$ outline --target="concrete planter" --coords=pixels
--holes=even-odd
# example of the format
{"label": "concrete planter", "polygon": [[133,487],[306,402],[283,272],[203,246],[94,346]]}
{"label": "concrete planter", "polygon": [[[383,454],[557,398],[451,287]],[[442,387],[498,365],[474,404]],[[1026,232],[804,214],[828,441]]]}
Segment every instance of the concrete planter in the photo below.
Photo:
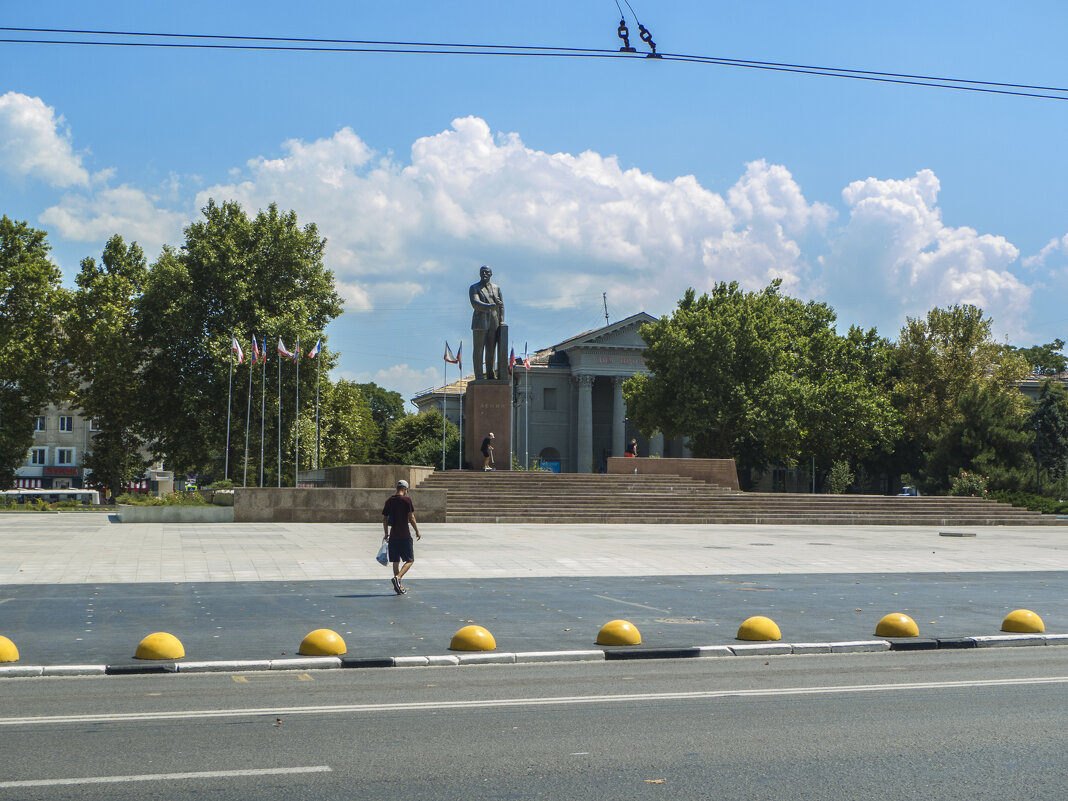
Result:
{"label": "concrete planter", "polygon": [[155,506],[125,505],[119,504],[118,509],[118,516],[121,523],[225,523],[234,521],[234,510],[232,506]]}

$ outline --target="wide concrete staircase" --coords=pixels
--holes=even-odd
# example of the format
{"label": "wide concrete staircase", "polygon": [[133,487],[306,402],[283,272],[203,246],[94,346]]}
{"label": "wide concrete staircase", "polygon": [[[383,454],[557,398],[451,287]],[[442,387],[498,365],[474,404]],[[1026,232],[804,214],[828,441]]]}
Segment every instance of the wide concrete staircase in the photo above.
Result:
{"label": "wide concrete staircase", "polygon": [[979,498],[867,496],[855,495],[816,495],[773,493],[742,493],[679,476],[554,474],[541,472],[493,472],[439,471],[426,478],[418,487],[447,490],[446,522],[471,523],[580,523],[651,524],[660,523],[769,524],[982,526],[991,525],[1068,525],[1068,521]]}

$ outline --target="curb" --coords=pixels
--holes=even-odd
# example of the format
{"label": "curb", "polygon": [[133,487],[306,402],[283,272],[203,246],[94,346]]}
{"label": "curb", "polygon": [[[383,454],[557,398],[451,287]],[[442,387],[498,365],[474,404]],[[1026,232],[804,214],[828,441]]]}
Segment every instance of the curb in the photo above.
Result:
{"label": "curb", "polygon": [[38,665],[0,664],[0,678],[183,674],[193,673],[448,666],[611,661],[665,659],[710,658],[734,656],[774,656],[972,649],[978,648],[1068,645],[1068,634],[1010,634],[947,638],[913,638],[894,640],[873,640],[815,643],[781,643],[777,642],[659,648],[621,646],[616,648],[583,650],[515,652],[487,652],[418,656],[374,657],[313,657],[255,660],[132,662],[109,665]]}

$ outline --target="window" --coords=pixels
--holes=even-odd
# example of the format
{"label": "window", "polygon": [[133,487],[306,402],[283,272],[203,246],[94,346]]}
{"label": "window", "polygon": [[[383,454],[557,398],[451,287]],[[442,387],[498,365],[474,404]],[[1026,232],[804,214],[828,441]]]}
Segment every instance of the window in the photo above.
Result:
{"label": "window", "polygon": [[37,416],[36,419],[34,431],[46,431],[46,418],[43,416]]}
{"label": "window", "polygon": [[37,448],[32,448],[30,454],[30,463],[33,465],[45,465],[47,462],[47,448],[41,447]]}
{"label": "window", "polygon": [[59,427],[61,432],[69,432],[73,431],[73,416],[61,416],[59,419],[60,426]]}
{"label": "window", "polygon": [[90,420],[90,431],[95,432],[100,431],[100,427],[99,422],[95,417]]}
{"label": "window", "polygon": [[557,408],[557,397],[556,388],[550,387],[543,388],[543,409],[547,411],[555,411]]}
{"label": "window", "polygon": [[62,465],[69,465],[74,463],[74,449],[64,448],[59,448],[57,451],[57,464]]}

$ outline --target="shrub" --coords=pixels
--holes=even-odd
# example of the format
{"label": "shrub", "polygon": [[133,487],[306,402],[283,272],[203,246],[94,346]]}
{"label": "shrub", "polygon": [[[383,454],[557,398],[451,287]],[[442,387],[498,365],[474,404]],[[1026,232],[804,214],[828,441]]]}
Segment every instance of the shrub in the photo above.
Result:
{"label": "shrub", "polygon": [[183,493],[177,492],[159,497],[127,493],[120,496],[116,499],[117,504],[130,505],[159,506],[197,506],[210,505],[198,492]]}
{"label": "shrub", "polygon": [[993,491],[989,496],[997,501],[1047,514],[1068,515],[1068,501],[1055,499],[1031,493],[1012,491]]}
{"label": "shrub", "polygon": [[854,475],[850,468],[849,461],[841,460],[833,463],[827,478],[829,491],[832,494],[844,494],[848,488],[854,481]]}
{"label": "shrub", "polygon": [[971,473],[961,470],[958,475],[951,480],[951,486],[948,493],[951,496],[962,496],[987,497],[987,484],[988,478],[976,473]]}

